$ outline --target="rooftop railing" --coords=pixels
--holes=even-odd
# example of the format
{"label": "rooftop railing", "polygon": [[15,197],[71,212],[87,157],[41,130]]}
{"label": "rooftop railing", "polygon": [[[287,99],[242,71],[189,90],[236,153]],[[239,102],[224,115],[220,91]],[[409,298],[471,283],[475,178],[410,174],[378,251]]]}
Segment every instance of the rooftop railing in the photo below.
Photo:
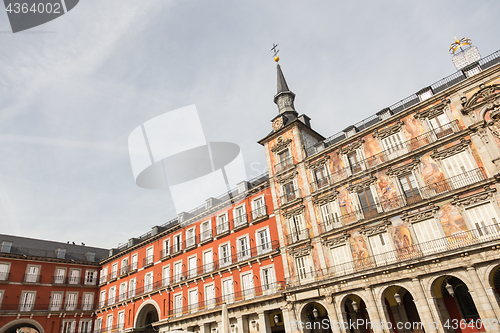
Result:
{"label": "rooftop railing", "polygon": [[[460,70],[430,85],[433,94],[437,94],[467,79],[466,73],[462,70]],[[335,144],[339,143],[348,138],[345,131],[341,131],[329,137],[324,140],[306,148],[306,152],[307,156],[311,156]],[[415,93],[408,97],[388,107],[392,115],[396,114],[408,109],[421,102],[420,97]],[[376,115],[373,115],[353,125],[357,132],[359,132],[369,128],[382,121],[382,118]],[[500,63],[500,50],[479,60],[478,64],[482,70],[484,70],[499,63]]]}
{"label": "rooftop railing", "polygon": [[358,258],[320,270],[299,273],[295,276],[287,279],[287,284],[291,287],[348,276],[370,270],[382,268],[386,269],[390,265],[411,261],[419,261],[423,258],[433,255],[440,254],[473,246],[480,245],[492,241],[498,241],[500,234],[500,226],[496,224],[484,227],[466,231],[460,231],[449,236],[422,243],[413,244],[413,245],[399,248],[388,252],[375,255]]}

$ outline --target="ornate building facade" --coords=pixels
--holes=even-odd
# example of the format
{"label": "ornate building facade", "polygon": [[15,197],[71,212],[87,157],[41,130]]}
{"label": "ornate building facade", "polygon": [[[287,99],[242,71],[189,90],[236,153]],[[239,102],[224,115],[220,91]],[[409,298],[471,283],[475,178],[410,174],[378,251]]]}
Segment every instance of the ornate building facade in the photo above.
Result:
{"label": "ornate building facade", "polygon": [[[18,272],[30,273],[27,260],[48,261],[62,246],[52,249],[51,256],[24,257],[22,251],[14,258],[8,252],[0,251],[0,333],[10,333],[23,325],[43,333],[160,332],[181,330],[204,333],[318,333],[404,333],[435,332],[444,333],[499,332],[500,311],[500,51],[466,65],[457,72],[327,139],[312,129],[309,116],[297,114],[294,104],[295,94],[290,90],[278,64],[278,92],[274,99],[279,113],[272,121],[272,131],[259,142],[264,148],[269,172],[218,198],[210,198],[201,206],[136,238],[102,256],[97,263],[80,263],[80,277],[91,267],[99,269],[99,275],[92,275],[96,286],[78,285],[93,295],[91,310],[82,301],[74,308],[50,308],[58,288],[58,269],[66,267],[65,278],[74,269],[72,261],[49,265],[44,276],[53,276],[52,280],[25,281]],[[23,296],[31,288],[44,288],[45,300],[39,300],[38,293],[29,299]],[[3,264],[12,265],[14,259],[25,265],[14,273],[12,266],[5,270]],[[69,281],[63,287],[74,293]]]}

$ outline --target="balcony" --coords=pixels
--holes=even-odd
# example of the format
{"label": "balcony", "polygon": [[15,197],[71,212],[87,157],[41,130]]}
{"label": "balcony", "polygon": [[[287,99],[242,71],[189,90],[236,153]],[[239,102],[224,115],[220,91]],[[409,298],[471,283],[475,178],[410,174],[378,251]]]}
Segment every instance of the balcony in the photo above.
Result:
{"label": "balcony", "polygon": [[293,157],[290,157],[276,164],[275,165],[275,171],[276,173],[280,173],[287,170],[292,168],[295,166],[294,162]]}
{"label": "balcony", "polygon": [[0,272],[0,282],[5,282],[9,281],[10,273],[4,272]]}
{"label": "balcony", "polygon": [[128,265],[123,265],[120,269],[120,277],[124,276],[124,275],[128,274],[129,270],[130,270],[130,266]]}
{"label": "balcony", "polygon": [[181,308],[174,308],[169,310],[167,314],[167,318],[177,317],[186,315],[197,312],[219,308],[224,303],[234,303],[244,301],[250,299],[274,295],[278,296],[280,291],[285,289],[285,285],[284,281],[277,282],[261,286],[258,286],[226,295],[220,296],[184,306]]}
{"label": "balcony", "polygon": [[243,215],[238,216],[233,219],[233,230],[235,230],[235,231],[243,228],[247,226],[248,224],[247,214],[243,214]]}
{"label": "balcony", "polygon": [[62,301],[55,304],[39,304],[35,302],[31,303],[20,303],[14,304],[6,303],[2,303],[0,309],[0,313],[8,313],[29,312],[59,312],[63,309],[66,311],[82,312],[83,311],[87,312],[91,312],[96,309],[90,303],[90,310],[88,304],[82,304],[79,308],[76,303],[69,304],[74,308],[71,310],[66,307],[63,308],[63,304]]}
{"label": "balcony", "polygon": [[291,287],[318,282],[325,283],[325,280],[340,278],[371,270],[386,269],[391,265],[400,267],[402,263],[414,261],[419,263],[423,260],[429,260],[434,256],[440,257],[444,253],[462,252],[465,248],[469,249],[478,248],[485,246],[490,247],[487,243],[498,240],[500,236],[500,226],[497,224],[467,231],[463,231],[450,236],[406,247],[357,260],[350,261],[342,264],[335,265],[325,269],[304,273],[290,278],[286,281]]}
{"label": "balcony", "polygon": [[216,227],[217,236],[219,237],[224,235],[229,234],[230,231],[229,226],[229,222],[221,222],[223,223],[218,223]]}
{"label": "balcony", "polygon": [[486,179],[486,176],[483,168],[478,168],[459,175],[451,177],[442,181],[427,185],[420,190],[421,193],[424,198],[429,198],[448,192],[461,188],[475,184]]}
{"label": "balcony", "polygon": [[153,265],[154,263],[154,255],[148,255],[150,256],[146,256],[143,260],[143,268],[149,267]]}
{"label": "balcony", "polygon": [[302,230],[298,230],[289,234],[288,237],[288,244],[292,244],[300,242],[309,239],[309,231],[308,229],[304,229]]}
{"label": "balcony", "polygon": [[160,260],[162,261],[167,259],[171,257],[170,247],[167,248],[160,251]]}
{"label": "balcony", "polygon": [[137,262],[132,262],[130,266],[130,270],[129,272],[131,273],[137,270],[138,269],[138,265]]}
{"label": "balcony", "polygon": [[286,193],[281,196],[281,203],[282,207],[284,205],[290,204],[302,198],[300,193],[300,189],[294,189],[293,191]]}
{"label": "balcony", "polygon": [[173,243],[175,244],[171,247],[171,255],[174,256],[178,255],[178,254],[182,253],[183,247],[183,243],[181,242],[177,243]]}
{"label": "balcony", "polygon": [[103,274],[102,276],[101,274],[99,281],[99,285],[101,285],[107,282],[108,276],[107,274]]}
{"label": "balcony", "polygon": [[204,244],[213,240],[213,234],[211,229],[209,230],[207,230],[199,234],[200,244],[200,245]]}
{"label": "balcony", "polygon": [[328,188],[331,183],[330,177],[323,177],[325,178],[318,179],[310,184],[313,192],[319,191],[319,190]]}
{"label": "balcony", "polygon": [[267,219],[268,218],[267,207],[266,205],[254,209],[250,214],[252,219],[251,222],[253,224],[261,222]]}
{"label": "balcony", "polygon": [[187,250],[196,247],[197,243],[197,239],[196,235],[191,237],[190,237],[185,240],[185,250]]}
{"label": "balcony", "polygon": [[41,283],[41,277],[43,277],[39,274],[24,274],[23,281],[25,283]]}
{"label": "balcony", "polygon": [[[82,285],[84,282],[82,278],[73,276],[74,277],[57,276],[53,276],[52,279],[52,283],[55,284],[74,285]],[[86,283],[85,283],[85,285],[90,285]],[[94,284],[95,286],[95,281]]]}

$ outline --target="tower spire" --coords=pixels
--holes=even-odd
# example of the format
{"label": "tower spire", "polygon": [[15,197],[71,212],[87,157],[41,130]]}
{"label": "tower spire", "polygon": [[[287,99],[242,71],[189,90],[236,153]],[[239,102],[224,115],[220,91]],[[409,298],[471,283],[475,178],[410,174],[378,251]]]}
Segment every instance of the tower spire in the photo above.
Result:
{"label": "tower spire", "polygon": [[[277,64],[277,93],[274,98],[274,103],[276,103],[280,114],[287,113],[285,112],[290,112],[296,115],[297,113],[294,107],[294,101],[295,95],[289,88],[286,81],[280,66],[281,65]],[[277,63],[279,59],[275,59]]]}

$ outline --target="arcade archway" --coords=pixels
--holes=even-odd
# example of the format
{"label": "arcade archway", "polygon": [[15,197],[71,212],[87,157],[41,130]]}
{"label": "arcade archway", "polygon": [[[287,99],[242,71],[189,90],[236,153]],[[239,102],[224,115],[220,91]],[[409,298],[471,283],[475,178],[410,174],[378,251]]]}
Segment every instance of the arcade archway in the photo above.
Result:
{"label": "arcade archway", "polygon": [[152,304],[145,304],[140,310],[137,316],[135,323],[135,330],[142,330],[146,332],[153,331],[152,324],[159,320],[159,314],[156,307]]}
{"label": "arcade archway", "polygon": [[346,296],[342,302],[343,325],[346,333],[371,333],[370,320],[366,305],[363,299],[356,295],[353,294]]}
{"label": "arcade archway", "polygon": [[407,289],[399,286],[390,286],[384,293],[384,300],[389,318],[388,318],[392,324],[393,331],[396,333],[424,333],[424,328],[412,295]]}
{"label": "arcade archway", "polygon": [[16,333],[18,329],[22,329],[22,333],[45,333],[43,327],[36,321],[32,319],[18,319],[10,322],[0,328],[0,333]]}
{"label": "arcade archway", "polygon": [[328,313],[324,306],[316,302],[312,302],[304,306],[301,312],[301,322],[303,326],[303,333],[330,333],[332,332],[330,323]]}

